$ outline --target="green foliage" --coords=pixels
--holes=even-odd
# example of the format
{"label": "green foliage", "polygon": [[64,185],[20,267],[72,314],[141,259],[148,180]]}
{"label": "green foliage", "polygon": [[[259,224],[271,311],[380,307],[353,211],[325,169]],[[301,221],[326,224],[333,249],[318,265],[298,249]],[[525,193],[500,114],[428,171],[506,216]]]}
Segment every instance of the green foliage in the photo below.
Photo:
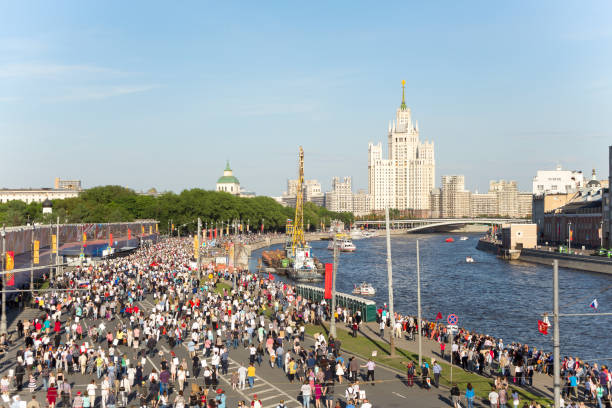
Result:
{"label": "green foliage", "polygon": [[[156,197],[137,194],[132,190],[117,186],[101,186],[84,191],[79,197],[53,201],[53,214],[43,216],[41,203],[26,204],[20,201],[12,201],[0,205],[0,224],[4,223],[8,226],[23,225],[29,221],[41,223],[54,223],[59,215],[60,222],[79,223],[125,222],[140,219],[155,219],[160,221],[160,231],[167,231],[169,220],[176,226],[182,226],[181,232],[192,232],[198,227],[195,221],[200,216],[204,226],[221,226],[221,221],[226,222],[241,219],[244,225],[248,222],[252,231],[259,230],[262,220],[267,231],[284,231],[287,219],[293,219],[295,215],[295,208],[284,207],[270,197],[241,198],[227,193],[198,189],[184,190],[180,194],[164,193]],[[304,209],[304,217],[305,229],[310,224],[311,231],[319,228],[322,220],[327,227],[332,219],[339,219],[349,225],[354,219],[352,213],[335,213],[307,202]]]}

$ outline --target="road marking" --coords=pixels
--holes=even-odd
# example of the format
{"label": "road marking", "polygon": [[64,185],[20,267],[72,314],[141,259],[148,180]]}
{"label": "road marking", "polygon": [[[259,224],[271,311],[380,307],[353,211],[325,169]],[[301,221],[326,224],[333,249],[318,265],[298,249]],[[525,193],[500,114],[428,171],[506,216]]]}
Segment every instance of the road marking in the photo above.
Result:
{"label": "road marking", "polygon": [[157,371],[159,372],[160,371],[153,361],[150,359],[151,358],[147,356],[147,360],[151,363],[156,370]]}
{"label": "road marking", "polygon": [[396,392],[391,392],[394,394],[404,399],[408,398]]}

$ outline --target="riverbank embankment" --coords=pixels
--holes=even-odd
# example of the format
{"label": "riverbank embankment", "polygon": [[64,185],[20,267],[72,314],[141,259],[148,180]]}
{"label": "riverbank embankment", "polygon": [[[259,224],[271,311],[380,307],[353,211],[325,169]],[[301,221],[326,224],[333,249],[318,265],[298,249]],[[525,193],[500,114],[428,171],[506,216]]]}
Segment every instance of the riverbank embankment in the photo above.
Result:
{"label": "riverbank embankment", "polygon": [[[560,267],[570,268],[580,270],[599,273],[612,274],[612,259],[608,258],[586,255],[580,255],[560,253],[549,250],[537,249],[521,249],[518,260],[533,263],[551,265],[556,258]],[[498,255],[500,254],[500,245],[497,243],[480,239],[476,248],[480,250]]]}

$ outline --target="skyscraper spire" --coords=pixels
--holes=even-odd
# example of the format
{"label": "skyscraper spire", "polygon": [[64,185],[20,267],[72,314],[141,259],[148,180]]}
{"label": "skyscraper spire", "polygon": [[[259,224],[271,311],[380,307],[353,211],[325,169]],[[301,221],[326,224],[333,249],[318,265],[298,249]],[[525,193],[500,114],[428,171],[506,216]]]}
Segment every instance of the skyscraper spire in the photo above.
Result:
{"label": "skyscraper spire", "polygon": [[406,81],[404,80],[402,80],[402,102],[400,108],[401,110],[405,110],[407,109],[405,101],[405,85]]}

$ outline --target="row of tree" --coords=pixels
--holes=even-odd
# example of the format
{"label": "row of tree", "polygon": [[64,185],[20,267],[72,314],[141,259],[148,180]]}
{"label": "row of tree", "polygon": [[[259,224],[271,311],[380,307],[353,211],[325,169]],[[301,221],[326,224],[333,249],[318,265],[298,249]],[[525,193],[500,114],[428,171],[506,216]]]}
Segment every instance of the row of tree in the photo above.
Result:
{"label": "row of tree", "polygon": [[[270,197],[240,198],[227,193],[197,189],[185,190],[178,194],[170,192],[156,196],[140,195],[131,190],[118,186],[102,186],[85,190],[79,197],[53,201],[53,214],[42,215],[42,204],[38,203],[27,204],[21,201],[11,201],[0,205],[0,223],[9,226],[24,225],[29,222],[44,223],[55,223],[58,216],[61,223],[86,223],[125,222],[140,219],[154,219],[160,221],[160,230],[166,232],[169,225],[182,226],[182,231],[194,231],[197,227],[195,220],[200,217],[204,225],[214,226],[240,219],[245,229],[248,222],[251,231],[260,229],[263,221],[265,231],[284,231],[288,219],[294,219],[295,209],[282,206]],[[323,224],[328,228],[332,220],[341,220],[348,226],[355,220],[352,213],[335,213],[311,203],[304,203],[304,227],[315,231]]]}

